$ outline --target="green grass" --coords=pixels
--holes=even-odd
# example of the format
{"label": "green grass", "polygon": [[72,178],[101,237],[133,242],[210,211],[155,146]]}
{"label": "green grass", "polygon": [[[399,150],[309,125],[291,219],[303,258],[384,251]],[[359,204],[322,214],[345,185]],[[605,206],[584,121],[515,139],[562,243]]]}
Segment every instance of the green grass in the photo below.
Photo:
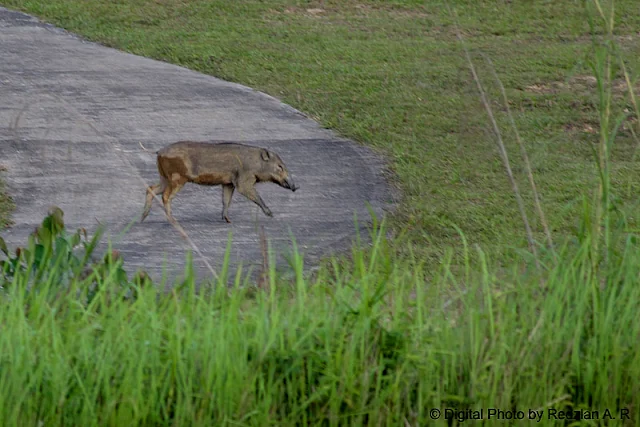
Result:
{"label": "green grass", "polygon": [[[480,412],[490,425],[507,422],[489,410],[511,411],[525,418],[507,425],[531,425],[530,415],[547,425],[568,425],[558,414],[596,418],[595,423],[578,425],[608,425],[607,413],[624,426],[640,424],[638,375],[640,358],[640,287],[640,240],[619,224],[612,229],[602,256],[594,255],[594,245],[601,237],[590,225],[597,203],[583,206],[579,232],[553,252],[541,251],[542,271],[526,260],[498,272],[493,258],[478,247],[468,248],[463,234],[465,268],[460,274],[451,270],[451,251],[429,281],[426,263],[414,254],[400,259],[386,238],[385,224],[374,224],[371,248],[353,247],[350,264],[335,258],[311,280],[303,275],[303,260],[294,254],[295,280],[281,281],[273,268],[263,288],[249,287],[237,276],[234,287],[228,290],[223,266],[219,283],[205,283],[198,293],[190,268],[171,292],[125,271],[122,259],[112,255],[90,264],[100,233],[91,239],[65,231],[60,211],[50,214],[16,256],[8,252],[0,240],[4,258],[0,264],[0,424],[5,425],[275,425],[447,425],[448,410],[456,410],[456,418]],[[479,269],[469,267],[470,251],[478,253]],[[625,218],[604,212],[611,220]]]}
{"label": "green grass", "polygon": [[[404,198],[390,225],[398,230],[407,230],[406,239],[396,245],[399,250],[410,246],[435,265],[448,247],[461,248],[455,225],[461,228],[471,242],[481,244],[487,251],[504,256],[524,244],[523,227],[489,127],[445,2],[391,1],[272,1],[150,0],[97,2],[73,0],[2,0],[4,5],[27,11],[88,38],[133,53],[179,64],[196,70],[259,89],[285,101],[338,132],[387,154]],[[593,86],[583,77],[592,74],[586,62],[591,48],[590,30],[584,1],[485,2],[452,0],[461,28],[491,99],[528,209],[532,209],[521,162],[493,78],[480,54],[490,57],[505,87],[516,123],[529,152],[545,212],[555,236],[562,237],[572,233],[579,213],[580,198],[596,184],[597,178],[591,150],[598,137],[597,100]],[[639,166],[630,158],[636,147],[627,130],[622,131],[615,146],[612,179],[621,186],[617,194],[625,210],[636,208]],[[636,0],[617,1],[615,34],[628,61],[637,61],[640,50],[636,35],[640,22]],[[541,239],[541,225],[533,221],[534,233]]]}
{"label": "green grass", "polygon": [[6,190],[4,181],[2,179],[2,175],[6,170],[4,166],[0,165],[0,230],[12,224],[10,217],[11,213],[15,207],[10,196]]}
{"label": "green grass", "polygon": [[[60,215],[47,216],[38,232],[17,257],[7,253],[0,278],[0,419],[2,426],[55,425],[245,425],[249,426],[324,425],[447,425],[444,410],[475,411],[493,409],[523,411],[527,419],[507,425],[530,425],[529,410],[537,410],[546,425],[567,425],[553,419],[553,411],[598,411],[601,422],[607,409],[618,419],[626,409],[630,417],[617,425],[640,424],[640,340],[639,239],[623,238],[602,269],[592,270],[590,237],[559,247],[559,261],[554,263],[543,253],[542,260],[551,266],[541,274],[515,269],[498,279],[488,260],[477,271],[468,269],[456,277],[446,259],[427,288],[425,263],[412,256],[399,261],[385,238],[385,227],[373,228],[373,247],[365,252],[355,245],[350,265],[341,265],[336,259],[312,280],[304,279],[301,258],[295,258],[296,279],[291,283],[280,281],[273,270],[264,290],[243,286],[239,277],[234,288],[207,285],[196,292],[193,276],[187,270],[184,281],[168,294],[127,274],[120,258],[108,257],[85,268],[95,242],[63,231]],[[442,410],[439,421],[432,421],[431,409]],[[505,422],[492,417],[490,425]]]}

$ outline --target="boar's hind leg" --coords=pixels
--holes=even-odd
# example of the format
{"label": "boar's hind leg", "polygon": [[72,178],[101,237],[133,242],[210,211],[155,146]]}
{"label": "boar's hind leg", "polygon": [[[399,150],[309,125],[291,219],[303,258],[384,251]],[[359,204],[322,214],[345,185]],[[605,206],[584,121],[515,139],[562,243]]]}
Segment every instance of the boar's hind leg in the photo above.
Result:
{"label": "boar's hind leg", "polygon": [[147,188],[145,205],[143,213],[140,222],[144,221],[150,212],[154,196],[165,190],[166,184],[163,178],[160,183],[154,185]]}
{"label": "boar's hind leg", "polygon": [[175,218],[171,215],[171,201],[184,185],[187,181],[184,177],[180,177],[178,174],[174,174],[171,180],[168,184],[164,190],[162,197],[163,202],[165,209],[166,214],[170,222],[176,222]]}
{"label": "boar's hind leg", "polygon": [[272,217],[273,215],[270,209],[266,205],[260,196],[257,192],[254,186],[254,181],[246,180],[241,180],[236,187],[239,193],[255,203],[261,208],[265,215]]}
{"label": "boar's hind leg", "polygon": [[223,187],[223,203],[222,218],[228,223],[232,223],[228,217],[228,210],[234,191],[235,187],[231,184],[223,184],[222,189]]}

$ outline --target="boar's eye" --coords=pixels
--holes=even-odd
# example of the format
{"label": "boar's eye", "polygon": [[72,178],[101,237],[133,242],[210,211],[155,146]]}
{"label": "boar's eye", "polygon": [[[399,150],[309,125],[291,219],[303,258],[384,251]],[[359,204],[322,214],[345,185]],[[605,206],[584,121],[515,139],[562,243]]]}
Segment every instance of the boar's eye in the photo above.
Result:
{"label": "boar's eye", "polygon": [[284,167],[283,169],[282,165],[278,165],[278,170],[280,171],[284,171]]}

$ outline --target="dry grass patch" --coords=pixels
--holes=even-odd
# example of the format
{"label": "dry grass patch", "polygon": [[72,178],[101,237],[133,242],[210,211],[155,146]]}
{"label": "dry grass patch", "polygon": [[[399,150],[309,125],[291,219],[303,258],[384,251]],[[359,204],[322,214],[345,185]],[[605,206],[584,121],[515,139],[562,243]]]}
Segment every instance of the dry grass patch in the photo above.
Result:
{"label": "dry grass patch", "polygon": [[[546,95],[551,94],[555,95],[564,92],[569,92],[577,94],[593,94],[598,85],[595,76],[583,75],[578,75],[570,78],[565,81],[556,81],[545,83],[537,83],[524,87],[527,92]],[[612,95],[621,97],[628,96],[628,87],[624,78],[620,77],[612,81]],[[640,81],[634,85],[634,93],[640,91]]]}

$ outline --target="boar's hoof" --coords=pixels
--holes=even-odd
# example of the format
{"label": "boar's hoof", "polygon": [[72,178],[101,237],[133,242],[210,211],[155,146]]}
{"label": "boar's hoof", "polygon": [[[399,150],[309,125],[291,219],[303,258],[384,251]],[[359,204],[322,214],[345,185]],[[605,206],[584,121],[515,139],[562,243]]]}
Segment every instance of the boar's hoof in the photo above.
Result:
{"label": "boar's hoof", "polygon": [[273,215],[272,211],[268,208],[267,208],[264,213],[269,217],[273,217]]}
{"label": "boar's hoof", "polygon": [[231,223],[231,222],[228,216],[224,214],[222,215],[222,219],[226,221],[227,223]]}

